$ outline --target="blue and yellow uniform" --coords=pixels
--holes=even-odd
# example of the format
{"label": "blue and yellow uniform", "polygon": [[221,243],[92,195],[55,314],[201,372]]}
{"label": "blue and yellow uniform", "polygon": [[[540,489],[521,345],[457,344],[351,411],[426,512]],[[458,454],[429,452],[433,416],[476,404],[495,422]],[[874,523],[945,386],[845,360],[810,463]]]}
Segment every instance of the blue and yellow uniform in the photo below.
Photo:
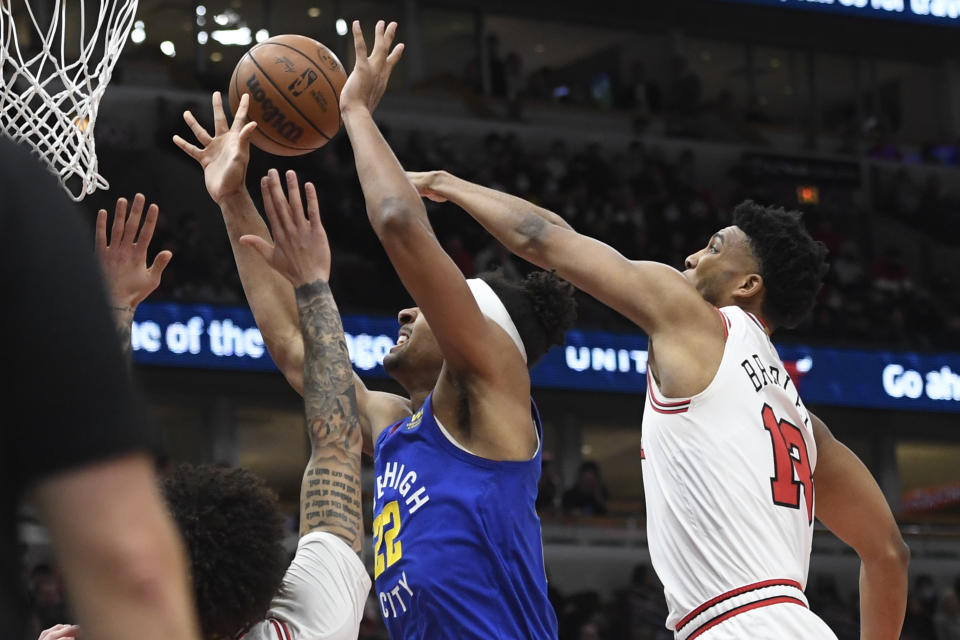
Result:
{"label": "blue and yellow uniform", "polygon": [[[385,623],[392,639],[495,639],[536,640],[557,638],[556,616],[548,600],[540,525],[535,506],[541,463],[540,446],[532,460],[497,462],[474,456],[449,440],[433,415],[432,393],[417,413],[383,431],[376,442],[373,535],[375,588]],[[534,407],[533,416],[542,443],[542,426]]]}

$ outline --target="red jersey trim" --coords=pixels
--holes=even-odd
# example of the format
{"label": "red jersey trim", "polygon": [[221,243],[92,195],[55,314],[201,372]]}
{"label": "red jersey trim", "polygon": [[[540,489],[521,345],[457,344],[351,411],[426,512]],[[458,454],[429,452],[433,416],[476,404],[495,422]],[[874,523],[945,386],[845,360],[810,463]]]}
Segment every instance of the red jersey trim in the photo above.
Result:
{"label": "red jersey trim", "polygon": [[689,635],[686,640],[693,640],[715,626],[742,613],[755,609],[782,603],[789,603],[799,605],[806,608],[806,604],[799,599],[788,596],[776,596],[745,604],[719,615],[704,623]]}
{"label": "red jersey trim", "polygon": [[722,319],[724,332],[725,340],[727,340],[729,336],[729,330],[731,326],[730,321],[722,311],[717,307],[716,310]]}
{"label": "red jersey trim", "polygon": [[697,607],[678,622],[675,630],[679,631],[694,618],[702,613],[706,610],[724,601],[747,592],[773,586],[787,586],[795,588],[802,592],[802,586],[797,582],[792,580],[778,579],[773,579],[739,587],[729,591],[715,597]]}
{"label": "red jersey trim", "polygon": [[684,413],[689,409],[690,399],[686,399],[675,402],[668,403],[659,401],[653,388],[652,383],[652,375],[648,368],[647,375],[648,398],[649,396],[652,408],[659,413],[666,414],[671,414]]}
{"label": "red jersey trim", "polygon": [[292,636],[290,636],[289,631],[284,623],[283,623],[271,618],[269,621],[277,635],[278,640],[292,640]]}
{"label": "red jersey trim", "polygon": [[745,314],[752,319],[754,323],[765,332],[768,332],[768,328],[766,324],[762,319],[750,312],[745,311]]}

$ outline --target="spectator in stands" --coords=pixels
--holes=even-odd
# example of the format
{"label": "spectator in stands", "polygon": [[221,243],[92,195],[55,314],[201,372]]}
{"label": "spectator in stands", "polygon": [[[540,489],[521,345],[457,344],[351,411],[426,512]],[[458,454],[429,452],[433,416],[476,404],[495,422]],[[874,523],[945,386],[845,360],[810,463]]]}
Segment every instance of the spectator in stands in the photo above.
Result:
{"label": "spectator in stands", "polygon": [[884,251],[882,255],[873,265],[874,285],[878,290],[895,294],[902,293],[912,288],[912,282],[909,271],[903,261],[900,250],[896,245],[889,245]]}
{"label": "spectator in stands", "polygon": [[490,81],[490,96],[501,98],[506,96],[506,66],[500,52],[500,39],[498,35],[494,34],[489,34],[486,39],[487,51],[487,57]]}
{"label": "spectator in stands", "polygon": [[642,131],[649,123],[652,118],[661,112],[661,93],[659,85],[648,78],[646,68],[643,62],[635,61],[631,67],[629,74],[625,81],[615,94],[614,106],[631,111],[633,115],[635,131]]}
{"label": "spectator in stands", "polygon": [[668,106],[670,112],[683,116],[693,116],[699,114],[702,98],[700,79],[690,66],[686,57],[678,54],[672,61],[672,75]]}
{"label": "spectator in stands", "polygon": [[521,56],[515,52],[510,52],[507,56],[504,63],[504,73],[505,95],[508,107],[508,117],[514,120],[518,120],[522,119],[522,101],[525,91],[523,72],[523,61]]}
{"label": "spectator in stands", "polygon": [[62,579],[53,568],[46,564],[38,564],[30,571],[29,594],[33,618],[31,636],[35,637],[43,630],[58,624],[65,620],[69,619],[65,600]]}
{"label": "spectator in stands", "polygon": [[576,483],[564,493],[562,501],[564,513],[585,516],[593,516],[604,515],[608,512],[606,503],[609,495],[608,491],[602,482],[598,465],[591,461],[586,461],[581,464]]}
{"label": "spectator in stands", "polygon": [[557,503],[557,498],[560,484],[559,479],[554,469],[552,454],[544,450],[541,460],[541,474],[538,483],[538,493],[536,501],[536,508],[541,515],[551,513],[555,510]]}
{"label": "spectator in stands", "polygon": [[960,602],[956,592],[952,589],[948,589],[942,593],[938,605],[937,611],[934,617],[934,622],[936,629],[936,640],[960,640]]}

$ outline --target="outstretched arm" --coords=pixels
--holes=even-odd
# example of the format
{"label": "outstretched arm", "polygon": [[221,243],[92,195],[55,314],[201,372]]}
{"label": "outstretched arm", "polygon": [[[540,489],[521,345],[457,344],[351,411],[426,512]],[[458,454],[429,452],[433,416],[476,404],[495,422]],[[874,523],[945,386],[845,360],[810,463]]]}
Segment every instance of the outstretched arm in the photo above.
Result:
{"label": "outstretched arm", "polygon": [[[258,211],[245,185],[246,172],[249,159],[249,139],[256,125],[247,116],[249,95],[243,94],[234,121],[228,126],[220,94],[215,92],[212,99],[216,133],[212,137],[188,110],[184,115],[184,119],[203,148],[198,147],[175,135],[173,142],[202,166],[207,190],[221,210],[245,294],[272,359],[292,387],[302,395],[304,391],[304,370],[305,352],[294,288],[286,278],[267,264],[251,245],[239,242],[242,236],[257,236],[265,240],[271,240],[269,229]],[[396,395],[368,391],[360,380],[355,378],[363,429],[364,451],[372,456],[375,436],[409,406]],[[276,171],[271,171],[272,179],[279,180]]]}
{"label": "outstretched arm", "polygon": [[831,531],[855,550],[861,559],[860,586],[861,637],[879,640],[895,640],[900,637],[906,609],[909,554],[893,515],[879,487],[867,468],[845,445],[836,440],[823,422],[811,413],[818,453],[815,473],[816,515]]}
{"label": "outstretched arm", "polygon": [[[395,22],[385,27],[383,21],[378,22],[374,47],[369,57],[359,23],[354,21],[353,30],[356,53],[356,64],[342,91],[340,103],[343,120],[353,148],[357,170],[371,224],[400,278],[428,321],[440,347],[448,369],[456,375],[492,380],[502,371],[504,359],[490,345],[491,331],[459,269],[442,248],[431,228],[423,203],[374,121],[368,105],[372,95],[382,92],[390,73],[402,50],[400,44],[391,53],[390,48],[396,27]],[[450,308],[457,309],[457,314],[449,313]]]}
{"label": "outstretched arm", "polygon": [[117,200],[109,245],[107,241],[107,211],[102,209],[97,213],[95,249],[110,295],[112,309],[124,352],[129,364],[131,353],[131,332],[133,320],[137,306],[159,286],[162,274],[172,257],[170,250],[159,251],[152,265],[147,265],[147,250],[152,239],[159,213],[157,205],[151,203],[141,229],[140,223],[145,201],[143,194],[137,193],[128,211],[128,202],[124,197]]}
{"label": "outstretched arm", "polygon": [[287,195],[272,172],[262,182],[265,205],[273,233],[274,244],[257,235],[242,236],[240,242],[258,252],[267,264],[294,287],[305,352],[303,380],[307,428],[311,444],[311,455],[303,477],[300,500],[301,536],[316,530],[329,531],[339,536],[358,553],[362,553],[363,534],[360,483],[361,428],[354,379],[339,314],[328,283],[331,257],[326,234],[320,220],[316,191],[311,183],[306,183],[307,219],[304,215],[297,178],[289,172]]}
{"label": "outstretched arm", "polygon": [[257,124],[248,119],[249,95],[242,95],[232,126],[228,124],[220,93],[216,91],[212,98],[214,121],[214,136],[210,135],[188,110],[182,115],[201,146],[196,146],[176,135],[173,142],[203,167],[205,185],[209,194],[221,210],[245,295],[272,359],[291,385],[302,395],[304,348],[298,320],[298,312],[293,288],[286,279],[263,262],[253,249],[238,242],[242,235],[256,235],[269,240],[270,233],[245,186],[246,173],[249,160],[249,140]]}
{"label": "outstretched arm", "polygon": [[[694,325],[696,332],[704,328],[719,329],[716,315],[692,285],[675,268],[656,262],[629,260],[610,246],[577,232],[558,215],[517,197],[460,179],[444,171],[407,174],[420,194],[436,201],[449,200],[464,209],[512,252],[543,269],[553,270],[577,287],[630,319],[652,336],[662,331],[672,331]],[[662,304],[668,298],[671,304]]]}

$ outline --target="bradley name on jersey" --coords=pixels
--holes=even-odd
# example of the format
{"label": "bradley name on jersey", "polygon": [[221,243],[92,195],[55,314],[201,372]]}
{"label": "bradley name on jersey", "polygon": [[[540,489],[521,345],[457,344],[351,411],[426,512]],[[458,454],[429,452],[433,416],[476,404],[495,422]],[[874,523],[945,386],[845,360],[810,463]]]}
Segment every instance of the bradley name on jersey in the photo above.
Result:
{"label": "bradley name on jersey", "polygon": [[794,404],[800,411],[805,426],[809,427],[809,418],[800,396],[799,391],[786,371],[774,365],[766,363],[758,354],[754,353],[750,358],[745,359],[740,363],[755,391],[759,393],[769,385],[781,386],[786,393],[793,385]]}
{"label": "bradley name on jersey", "polygon": [[[418,476],[415,470],[395,461],[389,461],[385,464],[383,473],[376,477],[373,510],[376,515],[373,523],[374,565],[374,575],[375,579],[402,557],[401,524],[420,509],[429,503],[430,497],[425,485],[417,486]],[[406,572],[402,571],[395,585],[378,591],[378,598],[384,618],[397,617],[406,612],[414,593]],[[394,499],[386,503],[378,513],[377,505],[384,497],[386,489],[392,490]],[[405,514],[401,514],[401,503],[404,508]]]}

